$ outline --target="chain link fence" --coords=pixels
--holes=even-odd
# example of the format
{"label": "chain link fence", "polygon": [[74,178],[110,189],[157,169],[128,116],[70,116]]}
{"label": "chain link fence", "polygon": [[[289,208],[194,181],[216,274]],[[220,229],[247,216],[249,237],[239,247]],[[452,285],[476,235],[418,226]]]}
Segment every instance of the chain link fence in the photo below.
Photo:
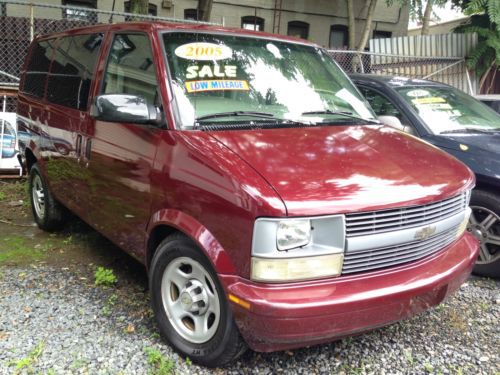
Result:
{"label": "chain link fence", "polygon": [[464,57],[440,57],[418,56],[409,56],[390,54],[385,54],[344,50],[329,50],[329,53],[347,73],[358,73],[397,76],[419,79],[427,79],[448,84],[472,95],[476,92],[475,81],[471,77],[469,72],[466,66]]}
{"label": "chain link fence", "polygon": [[62,6],[24,1],[8,0],[0,0],[0,141],[0,178],[22,175],[22,169],[17,157],[19,151],[17,145],[22,133],[18,132],[15,117],[17,105],[17,88],[19,81],[20,70],[24,61],[30,42],[38,35],[64,31],[72,28],[117,22],[134,21],[163,21],[191,23],[204,23],[194,21],[107,11],[81,7]]}
{"label": "chain link fence", "polygon": [[0,87],[17,86],[19,79],[19,72],[31,40],[36,36],[56,32],[60,32],[68,29],[99,24],[123,22],[128,21],[163,21],[193,23],[198,24],[202,22],[153,16],[146,16],[119,12],[115,12],[79,7],[44,4],[37,4],[33,2],[10,0],[0,0]]}

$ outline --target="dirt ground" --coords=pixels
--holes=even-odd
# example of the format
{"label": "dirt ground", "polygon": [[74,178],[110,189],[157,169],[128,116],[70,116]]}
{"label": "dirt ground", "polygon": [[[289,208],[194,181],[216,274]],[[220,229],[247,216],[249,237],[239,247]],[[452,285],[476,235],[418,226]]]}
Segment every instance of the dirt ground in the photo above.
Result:
{"label": "dirt ground", "polygon": [[27,180],[11,181],[0,181],[0,265],[15,266],[21,266],[39,264],[51,265],[89,274],[89,277],[93,277],[93,273],[98,266],[112,268],[117,272],[118,280],[129,280],[147,288],[147,280],[144,267],[82,221],[76,217],[70,216],[69,221],[62,231],[54,233],[48,233],[39,229],[34,222],[27,190]]}

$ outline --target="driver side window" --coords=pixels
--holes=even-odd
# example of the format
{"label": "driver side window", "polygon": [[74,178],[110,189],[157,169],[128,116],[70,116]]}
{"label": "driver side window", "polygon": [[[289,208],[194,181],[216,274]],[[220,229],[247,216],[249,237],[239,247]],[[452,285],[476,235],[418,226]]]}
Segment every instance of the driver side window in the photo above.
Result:
{"label": "driver side window", "polygon": [[401,124],[395,127],[398,129],[410,134],[417,134],[413,128],[410,124],[406,117],[393,103],[393,102],[384,95],[374,90],[364,87],[358,87],[360,91],[366,99],[378,117],[383,116],[391,116],[395,117],[399,120]]}
{"label": "driver side window", "polygon": [[103,90],[103,94],[126,94],[142,96],[151,104],[157,104],[157,82],[154,62],[150,42],[148,36],[144,34],[117,34],[114,38],[108,59],[108,63],[106,69]]}
{"label": "driver side window", "polygon": [[377,116],[393,116],[398,118],[403,123],[404,117],[402,114],[387,97],[384,96],[373,90],[363,87],[359,87],[360,91],[367,100],[371,106]]}

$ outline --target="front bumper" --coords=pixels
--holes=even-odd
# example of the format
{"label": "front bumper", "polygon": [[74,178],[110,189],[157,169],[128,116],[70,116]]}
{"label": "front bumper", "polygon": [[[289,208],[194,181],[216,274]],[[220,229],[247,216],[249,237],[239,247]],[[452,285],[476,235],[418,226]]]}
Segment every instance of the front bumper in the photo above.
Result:
{"label": "front bumper", "polygon": [[312,282],[306,282],[275,285],[254,283],[236,276],[220,275],[221,280],[227,292],[249,303],[249,310],[232,302],[232,309],[236,322],[243,337],[252,349],[258,351],[272,351],[290,349],[328,342],[350,335],[377,328],[413,315],[438,304],[447,296],[455,291],[468,277],[473,267],[479,251],[478,243],[469,233],[465,233],[462,237],[438,253],[413,263],[378,271]]}

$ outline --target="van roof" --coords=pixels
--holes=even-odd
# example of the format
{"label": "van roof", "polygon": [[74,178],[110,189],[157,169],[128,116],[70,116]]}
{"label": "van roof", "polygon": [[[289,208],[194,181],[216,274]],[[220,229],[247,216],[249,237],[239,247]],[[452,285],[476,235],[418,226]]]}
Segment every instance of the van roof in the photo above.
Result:
{"label": "van roof", "polygon": [[125,22],[113,24],[101,24],[69,29],[62,32],[40,35],[36,39],[43,39],[62,36],[79,34],[91,31],[92,33],[114,31],[125,31],[125,30],[150,32],[166,30],[171,30],[216,33],[220,33],[274,39],[305,44],[318,47],[320,46],[306,40],[295,37],[243,29],[203,24],[185,23],[179,23],[160,21],[142,21],[138,22]]}

